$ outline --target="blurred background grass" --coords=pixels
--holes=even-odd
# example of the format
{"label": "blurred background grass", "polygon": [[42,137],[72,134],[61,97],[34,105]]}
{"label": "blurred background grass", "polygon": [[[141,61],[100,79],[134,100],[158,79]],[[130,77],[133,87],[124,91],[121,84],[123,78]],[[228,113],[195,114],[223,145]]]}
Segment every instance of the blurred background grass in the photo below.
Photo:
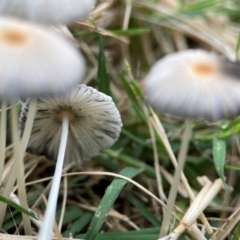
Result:
{"label": "blurred background grass", "polygon": [[[94,171],[118,173],[133,179],[159,198],[158,187],[154,166],[154,155],[152,141],[142,104],[144,100],[141,94],[141,82],[154,62],[168,53],[190,48],[202,48],[210,51],[214,51],[234,61],[238,61],[240,9],[240,2],[236,0],[188,0],[151,0],[145,1],[125,0],[108,1],[99,1],[95,10],[88,20],[81,22],[69,27],[80,49],[85,55],[88,66],[88,71],[85,83],[94,87],[107,94],[112,96],[122,116],[123,126],[120,138],[112,148],[80,166],[65,166],[66,172],[71,173]],[[64,211],[61,230],[65,238],[71,237],[79,239],[144,240],[154,240],[158,238],[163,216],[163,209],[159,203],[136,186],[123,179],[113,180],[113,177],[102,174],[92,175],[87,173],[83,175],[77,174],[63,178],[58,204],[57,220]],[[212,181],[218,177],[212,154],[212,138],[216,135],[226,143],[226,159],[222,171],[226,177],[226,184],[232,187],[224,204],[224,191],[220,192],[204,212],[212,227],[216,230],[224,223],[228,222],[230,214],[239,207],[239,197],[240,185],[238,184],[240,167],[239,154],[240,148],[239,144],[240,116],[232,120],[225,120],[212,124],[201,121],[193,123],[193,132],[185,165],[184,172],[193,190],[197,193],[201,188],[197,181],[197,177],[205,175]],[[48,194],[49,180],[32,184],[31,182],[53,175],[55,162],[45,158],[26,154],[25,160],[26,177],[29,206],[34,208],[41,219],[45,207],[40,194]],[[158,113],[168,137],[173,151],[177,157],[179,151],[181,139],[184,127],[184,120]],[[156,133],[157,150],[162,178],[161,186],[168,197],[174,172],[174,168],[164,147],[158,135]],[[18,209],[11,208],[5,218],[3,229],[6,233],[15,234],[21,233],[21,216]],[[182,212],[175,212],[180,219],[189,206],[190,201],[183,186],[179,182],[179,190],[175,204]],[[239,239],[240,231],[240,225],[236,225],[226,239]],[[6,151],[6,158],[11,160],[12,150],[10,146]],[[171,229],[179,223],[178,219],[171,219]],[[180,239],[195,239],[185,232]],[[199,221],[199,228],[204,228]]]}

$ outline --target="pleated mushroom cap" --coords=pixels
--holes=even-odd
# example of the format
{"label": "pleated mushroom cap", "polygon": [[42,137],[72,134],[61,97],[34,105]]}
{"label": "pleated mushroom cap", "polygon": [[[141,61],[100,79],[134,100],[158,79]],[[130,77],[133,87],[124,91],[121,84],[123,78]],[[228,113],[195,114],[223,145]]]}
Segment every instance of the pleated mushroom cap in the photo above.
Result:
{"label": "pleated mushroom cap", "polygon": [[[37,113],[36,113],[33,127],[27,150],[32,153],[39,155],[44,155],[51,159],[56,160],[57,158],[62,128],[62,120],[64,116],[68,116],[69,122],[69,131],[65,156],[65,163],[74,162],[79,163],[96,155],[103,149],[109,148],[118,139],[122,125],[120,115],[111,97],[104,94],[82,84],[76,87],[64,97],[44,98],[38,98],[37,103]],[[22,134],[25,127],[26,118],[27,118],[30,99],[28,99],[22,110],[19,122],[20,134]]]}
{"label": "pleated mushroom cap", "polygon": [[87,17],[93,9],[95,4],[95,0],[1,0],[0,5],[0,15],[10,16],[41,23],[54,24],[70,24],[83,19]]}
{"label": "pleated mushroom cap", "polygon": [[204,119],[210,121],[216,121],[225,118],[234,117],[240,114],[240,64],[231,62],[215,54],[202,50],[186,50],[184,51],[170,54],[157,61],[151,69],[144,81],[143,88],[147,100],[154,109],[177,116],[194,119]]}
{"label": "pleated mushroom cap", "polygon": [[1,58],[0,71],[1,80],[0,83],[0,98],[10,99],[18,97],[24,97],[42,96],[52,94],[64,93],[74,85],[81,82],[85,73],[85,62],[83,57],[70,41],[48,28],[25,22],[7,18],[0,18],[0,60]]}

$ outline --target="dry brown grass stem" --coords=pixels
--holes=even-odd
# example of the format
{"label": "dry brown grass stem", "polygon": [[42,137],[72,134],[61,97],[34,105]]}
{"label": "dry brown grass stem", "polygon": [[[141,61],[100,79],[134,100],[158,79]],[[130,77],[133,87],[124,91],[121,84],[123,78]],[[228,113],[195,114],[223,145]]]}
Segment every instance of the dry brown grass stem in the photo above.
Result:
{"label": "dry brown grass stem", "polygon": [[218,230],[215,235],[217,240],[223,240],[230,235],[231,232],[235,226],[239,223],[240,219],[240,206],[238,205],[237,209],[233,212],[227,220],[225,224],[220,228]]}
{"label": "dry brown grass stem", "polygon": [[213,184],[208,180],[207,180],[205,185],[199,193],[182,219],[180,223],[176,229],[169,235],[169,240],[177,240],[180,235],[194,223],[197,218],[203,211],[208,205],[220,190],[224,187],[221,179],[216,179]]}
{"label": "dry brown grass stem", "polygon": [[[152,121],[156,131],[161,139],[172,162],[172,163],[176,170],[178,166],[178,165],[177,161],[170,144],[164,129],[159,119],[152,109],[151,108]],[[194,201],[195,197],[193,192],[189,184],[187,179],[184,174],[185,173],[181,173],[181,180],[188,194],[189,198],[193,201]],[[213,231],[211,226],[206,218],[202,213],[200,216],[200,218],[210,236],[213,236]]]}
{"label": "dry brown grass stem", "polygon": [[[235,60],[235,56],[236,42],[229,42],[229,40],[221,34],[220,34],[223,29],[219,30],[219,34],[215,35],[215,28],[214,31],[209,23],[205,22],[201,19],[193,20],[194,19],[188,20],[180,17],[174,10],[169,8],[162,4],[158,3],[152,3],[145,1],[136,1],[136,0],[132,2],[135,6],[139,6],[143,7],[148,8],[164,16],[169,16],[167,25],[166,26],[196,38],[211,46],[212,48],[221,53],[231,60]],[[143,17],[145,21],[149,21],[143,16],[139,15],[135,18],[143,19]],[[237,39],[237,34],[235,39]],[[225,27],[225,25],[222,26]]]}
{"label": "dry brown grass stem", "polygon": [[0,132],[0,182],[1,180],[0,184],[2,187],[2,181],[1,181],[3,173],[4,165],[5,161],[5,157],[6,139],[6,128],[7,120],[6,116],[7,110],[6,111],[7,105],[7,104],[4,100],[2,103],[1,111],[1,115]]}
{"label": "dry brown grass stem", "polygon": [[99,27],[98,28],[96,31],[95,27],[90,23],[82,22],[79,22],[78,25],[79,28],[84,29],[85,29],[90,32],[96,32],[98,31],[101,35],[110,37],[118,41],[120,43],[129,45],[127,44],[129,44],[129,40],[125,37],[115,35],[109,31],[103,28]]}
{"label": "dry brown grass stem", "polygon": [[[24,236],[16,235],[4,234],[0,234],[0,240],[37,240],[37,236]],[[62,240],[85,240],[83,239],[67,238],[66,238],[62,238]],[[56,237],[52,237],[51,240],[60,240]]]}
{"label": "dry brown grass stem", "polygon": [[[96,175],[110,176],[120,178],[126,180],[134,185],[141,190],[154,199],[163,207],[166,207],[165,203],[163,202],[157,197],[147,189],[140,184],[133,180],[127,177],[117,174],[109,172],[103,172],[97,171],[93,172],[91,171],[87,171],[85,172],[76,172],[72,173],[62,174],[62,177],[65,176],[85,175],[93,175],[98,176]],[[49,178],[45,178],[38,180],[26,183],[25,185],[28,186],[38,183],[50,180],[54,177],[47,177]]]}
{"label": "dry brown grass stem", "polygon": [[171,187],[168,199],[166,213],[163,220],[160,233],[160,237],[164,237],[167,234],[171,217],[171,213],[174,207],[174,204],[176,200],[177,190],[177,186],[180,181],[181,176],[185,163],[186,157],[188,152],[189,144],[191,138],[192,132],[192,122],[188,120],[185,127],[184,132],[182,136],[181,145],[178,158],[178,167],[175,171],[175,173]]}
{"label": "dry brown grass stem", "polygon": [[[18,189],[18,193],[21,205],[23,208],[28,209],[27,197],[26,192],[24,176],[24,169],[23,158],[24,154],[22,154],[22,150],[20,146],[20,142],[18,132],[18,125],[17,106],[13,106],[11,109],[11,123],[13,136],[14,152],[14,156],[16,160],[14,164],[13,168],[16,168],[17,171],[11,171],[14,172],[14,175],[9,177],[10,178],[14,178],[14,183],[16,178],[17,178]],[[31,235],[32,233],[30,219],[30,217],[24,214],[22,214],[23,219],[24,229],[26,235]],[[7,204],[0,203],[3,205],[1,210],[3,210],[2,213],[3,214],[1,223],[2,221],[3,223],[3,217],[5,213],[6,205]],[[3,196],[8,197],[9,197],[11,191],[6,195]],[[12,188],[14,186],[11,186],[11,190]],[[25,148],[24,151],[25,153]]]}
{"label": "dry brown grass stem", "polygon": [[153,148],[154,160],[154,165],[157,181],[157,185],[160,198],[164,203],[165,201],[166,203],[167,199],[163,190],[162,182],[162,178],[160,172],[160,166],[158,154],[156,142],[154,130],[153,126],[151,122],[148,110],[146,106],[144,105],[143,104],[143,109],[148,122],[148,125],[150,134],[152,141]]}

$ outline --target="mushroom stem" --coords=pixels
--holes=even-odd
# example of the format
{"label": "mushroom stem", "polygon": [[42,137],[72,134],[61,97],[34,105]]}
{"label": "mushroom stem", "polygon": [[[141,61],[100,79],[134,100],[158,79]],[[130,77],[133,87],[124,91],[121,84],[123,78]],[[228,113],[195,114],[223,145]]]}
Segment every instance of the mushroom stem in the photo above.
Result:
{"label": "mushroom stem", "polygon": [[[26,150],[27,144],[29,140],[34,120],[36,109],[36,99],[32,99],[30,103],[29,109],[29,113],[26,124],[26,127],[24,131],[22,140],[20,145],[18,146],[19,150],[19,154],[16,155],[18,155],[20,160],[22,161]],[[7,183],[3,191],[3,196],[7,198],[9,198],[10,194],[11,193],[16,180],[19,168],[18,164],[16,163],[15,162],[8,178]],[[0,203],[0,228],[2,225],[7,205],[5,203],[1,202]],[[13,132],[16,136],[20,135],[18,133],[18,127],[17,130],[13,131]],[[16,118],[17,120],[17,116],[16,114]],[[19,144],[19,141],[18,140],[18,144]],[[17,162],[17,157],[16,160]]]}
{"label": "mushroom stem", "polygon": [[2,175],[4,167],[5,157],[6,139],[6,110],[7,104],[4,100],[2,103],[1,114],[0,132],[0,185],[2,185]]}
{"label": "mushroom stem", "polygon": [[174,206],[178,188],[178,184],[179,184],[183,168],[184,168],[187,152],[188,152],[189,142],[191,138],[191,121],[187,121],[183,136],[179,154],[178,159],[179,163],[175,173],[172,185],[168,199],[166,211],[163,221],[160,233],[160,238],[166,236],[167,234],[170,223],[170,220]]}
{"label": "mushroom stem", "polygon": [[40,230],[40,234],[39,235],[38,240],[49,240],[51,237],[51,233],[53,228],[57,203],[58,194],[59,190],[62,172],[62,170],[64,159],[68,136],[69,120],[67,116],[63,116],[62,128],[62,132],[61,139],[58,156],[53,180],[51,189],[50,191],[48,204],[44,218],[43,224]]}

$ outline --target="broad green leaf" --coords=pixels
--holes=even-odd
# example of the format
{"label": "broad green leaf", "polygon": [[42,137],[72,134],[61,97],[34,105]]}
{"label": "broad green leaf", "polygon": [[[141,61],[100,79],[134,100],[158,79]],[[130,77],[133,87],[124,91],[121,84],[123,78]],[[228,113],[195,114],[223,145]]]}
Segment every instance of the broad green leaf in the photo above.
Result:
{"label": "broad green leaf", "polygon": [[[113,206],[114,203],[117,198],[125,185],[126,185],[127,181],[128,180],[120,179],[114,179],[113,181],[107,189],[101,201],[97,210],[94,215],[89,227],[85,238],[89,240],[91,240],[95,239],[103,224],[104,223],[109,212]],[[142,172],[142,170],[129,167],[122,169],[119,174],[120,174],[127,177],[132,178],[141,172]]]}

